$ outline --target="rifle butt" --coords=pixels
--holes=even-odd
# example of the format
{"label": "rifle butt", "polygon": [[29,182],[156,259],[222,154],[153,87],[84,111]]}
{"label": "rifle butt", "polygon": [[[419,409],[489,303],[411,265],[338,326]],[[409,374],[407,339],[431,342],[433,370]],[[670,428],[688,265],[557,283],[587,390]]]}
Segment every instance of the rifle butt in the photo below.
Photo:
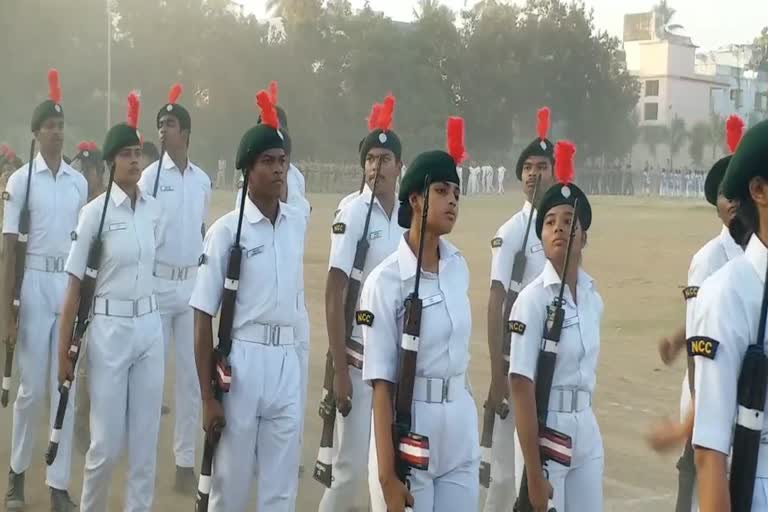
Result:
{"label": "rifle butt", "polygon": [[206,433],[200,473],[196,500],[195,505],[195,512],[207,512],[211,485],[212,465],[215,448],[215,443]]}
{"label": "rifle butt", "polygon": [[72,382],[67,379],[59,388],[60,395],[53,427],[51,431],[48,448],[46,452],[46,464],[49,466],[53,464],[57,455],[60,438],[68,401],[69,393],[71,388]]}
{"label": "rifle butt", "polygon": [[488,398],[483,407],[484,412],[483,417],[483,425],[480,444],[481,458],[479,472],[479,477],[480,485],[486,488],[489,488],[491,480],[492,450],[492,444],[496,413],[490,404],[492,390],[489,388]]}
{"label": "rifle butt", "polygon": [[14,347],[10,344],[6,346],[6,356],[2,381],[2,388],[0,392],[0,404],[4,409],[8,405],[11,383],[14,354]]}

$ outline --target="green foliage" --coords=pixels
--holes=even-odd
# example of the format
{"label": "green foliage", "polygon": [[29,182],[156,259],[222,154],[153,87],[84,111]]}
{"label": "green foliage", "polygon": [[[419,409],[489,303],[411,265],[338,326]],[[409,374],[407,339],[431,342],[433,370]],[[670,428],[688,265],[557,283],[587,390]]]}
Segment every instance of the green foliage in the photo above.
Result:
{"label": "green foliage", "polygon": [[699,166],[703,163],[704,150],[710,139],[710,127],[708,123],[704,122],[698,122],[693,125],[689,134],[689,154],[693,163]]}
{"label": "green foliage", "polygon": [[688,137],[685,122],[682,118],[675,116],[671,121],[669,125],[665,127],[665,133],[664,131],[667,146],[668,146],[670,158],[670,167],[674,170],[674,160]]}
{"label": "green foliage", "polygon": [[[125,98],[131,89],[140,89],[142,100],[142,128],[148,140],[155,140],[154,116],[175,81],[184,83],[182,102],[192,114],[192,156],[211,171],[220,157],[232,161],[239,137],[256,121],[255,93],[274,79],[280,83],[280,104],[287,110],[296,158],[355,162],[358,142],[365,134],[370,106],[391,90],[398,98],[395,126],[403,141],[406,161],[422,150],[445,146],[445,118],[459,114],[466,118],[468,151],[477,159],[515,159],[517,150],[535,136],[536,109],[545,104],[552,108],[556,138],[571,138],[579,147],[579,157],[620,157],[628,153],[637,136],[637,122],[632,116],[640,85],[627,73],[619,41],[595,29],[592,13],[581,4],[555,0],[529,0],[522,7],[500,0],[487,0],[456,14],[436,0],[420,0],[413,24],[396,22],[366,7],[354,13],[348,0],[269,0],[270,14],[283,16],[283,24],[268,24],[241,14],[226,0],[111,0],[109,21],[112,25],[112,123],[125,116]],[[46,94],[46,69],[56,66],[61,72],[68,126],[66,148],[73,148],[80,139],[101,140],[106,129],[107,23],[105,0],[79,0],[75,11],[68,3],[51,0],[0,1],[0,31],[11,45],[0,45],[0,58],[14,70],[4,75],[0,105],[0,139],[20,148],[27,144],[30,111]]]}

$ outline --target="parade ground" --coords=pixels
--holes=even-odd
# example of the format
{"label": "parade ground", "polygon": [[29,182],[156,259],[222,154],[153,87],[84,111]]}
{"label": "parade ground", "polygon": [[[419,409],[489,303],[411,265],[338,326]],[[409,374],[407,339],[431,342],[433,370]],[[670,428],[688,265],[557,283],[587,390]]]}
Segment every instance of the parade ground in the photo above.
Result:
{"label": "parade ground", "polygon": [[[682,359],[669,369],[659,361],[657,339],[681,326],[684,318],[682,292],[692,254],[721,230],[714,209],[701,200],[660,200],[655,198],[592,196],[593,220],[584,257],[584,269],[594,277],[605,304],[595,408],[603,435],[606,457],[604,492],[607,512],[633,512],[672,509],[675,501],[677,452],[664,457],[651,452],[644,441],[649,425],[659,417],[676,415],[684,369]],[[311,478],[322,425],[317,413],[327,344],[323,300],[332,220],[335,208],[342,194],[309,194],[312,210],[305,256],[306,295],[311,318],[310,384],[303,450],[304,474],[301,478],[297,511],[316,511],[323,488]],[[505,196],[489,195],[462,199],[456,230],[450,237],[468,260],[471,277],[471,298],[473,314],[471,381],[477,406],[481,408],[487,392],[490,375],[486,337],[486,312],[489,285],[490,241],[498,227],[522,206],[520,193],[510,189]],[[174,463],[172,447],[173,430],[173,378],[166,378],[165,401],[172,409],[162,420],[154,510],[165,512],[190,512],[195,499],[173,493]],[[36,456],[26,477],[28,512],[42,512],[49,509],[49,492],[44,483],[44,455],[49,434],[47,415],[41,409]],[[7,409],[0,409],[0,467],[8,468],[12,413],[11,403]],[[126,466],[120,465],[113,480],[110,511],[121,511]],[[73,453],[71,495],[79,503],[84,457],[75,449]],[[231,191],[215,191],[211,222],[233,207],[234,195]],[[360,510],[366,510],[363,496]],[[3,476],[2,493],[7,490]]]}

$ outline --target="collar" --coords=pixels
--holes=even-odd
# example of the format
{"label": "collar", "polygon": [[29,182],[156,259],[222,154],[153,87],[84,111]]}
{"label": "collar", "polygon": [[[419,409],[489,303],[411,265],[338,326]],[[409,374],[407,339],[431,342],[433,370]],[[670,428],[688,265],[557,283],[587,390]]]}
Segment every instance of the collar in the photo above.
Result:
{"label": "collar", "polygon": [[[544,288],[556,285],[558,286],[562,283],[559,275],[550,260],[547,261],[541,275]],[[583,287],[594,288],[594,279],[581,268],[579,268],[577,279],[577,288]]]}
{"label": "collar", "polygon": [[[415,276],[417,260],[415,255],[411,250],[407,242],[406,237],[409,231],[406,231],[401,238],[397,250],[401,280],[405,281]],[[439,270],[442,271],[451,259],[455,256],[460,255],[459,249],[445,239],[441,237],[438,243],[440,257],[439,266]]]}
{"label": "collar", "polygon": [[[110,197],[113,202],[116,206],[120,206],[127,201],[131,201],[128,196],[118,184],[113,183],[111,189]],[[138,193],[137,202],[146,200],[146,196],[142,190],[137,186]]]}
{"label": "collar", "polygon": [[[50,171],[40,151],[35,158],[33,166],[33,172],[38,173],[46,171]],[[59,171],[65,174],[71,174],[75,171],[62,159],[59,167]]]}
{"label": "collar", "polygon": [[524,214],[531,214],[532,211],[534,216],[535,214],[536,216],[536,211],[533,207],[532,203],[526,199],[526,200],[521,210]]}
{"label": "collar", "polygon": [[[250,224],[256,224],[264,220],[271,222],[252,201],[248,195],[246,195],[245,210],[244,214]],[[280,222],[280,220],[286,216],[286,204],[281,201],[279,203],[277,219],[276,220],[276,224]]]}
{"label": "collar", "polygon": [[[170,156],[166,154],[163,160],[163,169],[167,170],[171,170],[176,169],[181,171],[177,166],[173,160]],[[187,165],[184,170],[185,172],[190,170],[192,166],[191,160],[187,156]]]}
{"label": "collar", "polygon": [[744,253],[746,257],[755,269],[761,281],[764,282],[766,271],[766,265],[768,265],[768,249],[758,237],[757,235],[753,234],[750,239]]}
{"label": "collar", "polygon": [[744,253],[743,249],[733,240],[727,227],[723,226],[723,227],[719,236],[719,240],[724,249],[724,250],[729,261],[734,258]]}

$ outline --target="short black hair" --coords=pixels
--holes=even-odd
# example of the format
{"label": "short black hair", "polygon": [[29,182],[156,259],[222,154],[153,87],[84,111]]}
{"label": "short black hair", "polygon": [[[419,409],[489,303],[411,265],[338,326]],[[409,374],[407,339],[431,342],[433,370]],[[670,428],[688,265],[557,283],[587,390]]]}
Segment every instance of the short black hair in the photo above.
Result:
{"label": "short black hair", "polygon": [[736,243],[742,247],[746,247],[753,233],[756,233],[759,229],[759,217],[757,208],[751,197],[740,201],[734,216],[728,226],[729,233]]}
{"label": "short black hair", "polygon": [[154,161],[158,160],[160,155],[156,145],[152,142],[149,141],[145,141],[142,147],[142,154],[149,160],[154,162]]}

